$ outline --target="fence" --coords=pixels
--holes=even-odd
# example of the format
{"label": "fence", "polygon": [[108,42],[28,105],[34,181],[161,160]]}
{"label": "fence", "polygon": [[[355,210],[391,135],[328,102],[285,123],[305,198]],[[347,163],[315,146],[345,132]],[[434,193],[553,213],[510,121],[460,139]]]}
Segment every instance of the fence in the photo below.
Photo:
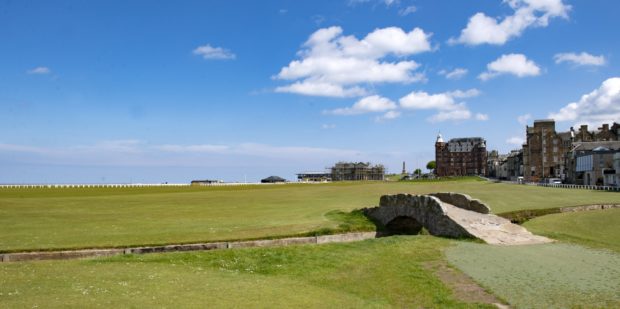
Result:
{"label": "fence", "polygon": [[[192,184],[182,183],[173,184],[167,183],[160,184],[0,184],[0,188],[119,188],[142,187],[190,187]],[[255,183],[212,183],[208,184],[202,184],[196,186],[232,186],[255,185],[267,185],[269,184]]]}
{"label": "fence", "polygon": [[580,189],[590,190],[611,191],[620,192],[620,187],[610,186],[604,186],[586,185],[564,184],[552,184],[546,183],[524,182],[510,181],[498,180],[494,180],[496,181],[504,183],[519,184],[535,186],[550,187],[557,188]]}

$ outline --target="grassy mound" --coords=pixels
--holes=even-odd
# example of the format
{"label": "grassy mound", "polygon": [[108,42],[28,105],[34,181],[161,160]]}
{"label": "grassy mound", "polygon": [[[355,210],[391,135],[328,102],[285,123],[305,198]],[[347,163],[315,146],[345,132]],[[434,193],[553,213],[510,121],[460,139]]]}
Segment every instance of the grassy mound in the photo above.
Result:
{"label": "grassy mound", "polygon": [[531,220],[525,223],[524,226],[533,233],[542,235],[559,240],[571,242],[597,248],[605,248],[620,253],[620,209],[603,210],[579,212],[573,212],[557,214],[542,217]]}

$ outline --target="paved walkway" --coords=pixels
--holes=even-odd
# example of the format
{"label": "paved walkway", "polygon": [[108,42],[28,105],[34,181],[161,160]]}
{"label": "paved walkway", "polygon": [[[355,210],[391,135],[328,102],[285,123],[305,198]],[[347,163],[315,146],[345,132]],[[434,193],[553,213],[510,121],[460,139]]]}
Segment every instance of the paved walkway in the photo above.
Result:
{"label": "paved walkway", "polygon": [[554,240],[541,236],[535,235],[528,231],[523,227],[512,223],[508,220],[493,214],[483,214],[459,208],[447,203],[443,203],[447,212],[448,217],[460,225],[471,234],[489,244],[498,245],[515,245],[550,243]]}

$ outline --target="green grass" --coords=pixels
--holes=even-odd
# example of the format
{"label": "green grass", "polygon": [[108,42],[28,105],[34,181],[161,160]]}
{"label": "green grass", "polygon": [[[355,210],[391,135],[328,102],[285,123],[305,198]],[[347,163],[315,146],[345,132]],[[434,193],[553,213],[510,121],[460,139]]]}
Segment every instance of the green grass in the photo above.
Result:
{"label": "green grass", "polygon": [[519,246],[494,246],[463,242],[446,250],[448,261],[516,308],[620,308],[620,255],[607,251],[596,250],[570,244],[554,244]]}
{"label": "green grass", "polygon": [[69,248],[116,247],[139,245],[244,239],[302,234],[314,231],[337,230],[348,225],[354,230],[359,228],[360,224],[352,225],[341,217],[330,215],[332,211],[348,212],[355,209],[377,205],[381,195],[399,193],[421,194],[442,191],[464,192],[487,203],[496,213],[522,209],[532,209],[600,203],[618,202],[620,194],[598,191],[574,190],[491,183],[464,179],[456,181],[410,182],[358,182],[322,184],[299,184],[264,186],[224,187],[85,188],[49,189],[0,189],[0,251],[41,250]]}
{"label": "green grass", "polygon": [[237,308],[269,307],[274,308],[461,308],[494,308],[488,305],[466,304],[456,301],[451,292],[424,264],[442,259],[442,249],[452,241],[428,236],[400,236],[345,244],[307,245],[276,248],[259,248],[183,253],[156,254],[136,256],[122,256],[104,259],[13,263],[0,264],[0,304],[7,308],[44,307],[48,308],[153,307],[193,308],[198,307]]}
{"label": "green grass", "polygon": [[559,240],[571,242],[597,248],[605,248],[620,253],[620,209],[610,209],[605,210],[578,212],[573,212],[549,215],[532,219],[523,225],[530,231],[536,234],[544,235]]}

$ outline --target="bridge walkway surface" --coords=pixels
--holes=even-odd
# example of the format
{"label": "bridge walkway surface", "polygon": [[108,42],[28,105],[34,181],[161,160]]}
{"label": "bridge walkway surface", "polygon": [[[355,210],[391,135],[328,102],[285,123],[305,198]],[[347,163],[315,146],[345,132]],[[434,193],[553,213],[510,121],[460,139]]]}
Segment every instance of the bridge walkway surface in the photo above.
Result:
{"label": "bridge walkway surface", "polygon": [[442,203],[446,210],[446,215],[460,225],[470,234],[475,237],[484,241],[489,244],[496,245],[516,245],[533,244],[548,243],[554,241],[549,238],[533,234],[523,227],[512,223],[507,219],[491,214],[485,214],[463,209],[447,203]]}

